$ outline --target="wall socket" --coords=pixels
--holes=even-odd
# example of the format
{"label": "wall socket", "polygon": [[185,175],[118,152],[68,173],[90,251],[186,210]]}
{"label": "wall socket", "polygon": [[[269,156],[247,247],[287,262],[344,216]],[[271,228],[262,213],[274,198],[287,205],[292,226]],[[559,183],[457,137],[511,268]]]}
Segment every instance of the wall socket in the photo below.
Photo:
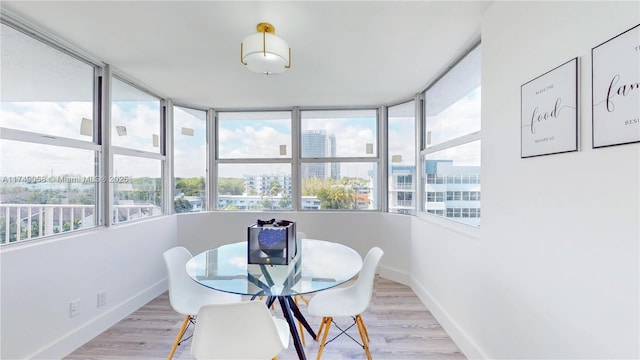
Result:
{"label": "wall socket", "polygon": [[69,316],[72,317],[73,317],[79,314],[80,310],[80,299],[76,299],[76,300],[70,302],[70,312]]}
{"label": "wall socket", "polygon": [[100,307],[105,305],[106,303],[106,291],[99,291],[97,295],[97,307]]}

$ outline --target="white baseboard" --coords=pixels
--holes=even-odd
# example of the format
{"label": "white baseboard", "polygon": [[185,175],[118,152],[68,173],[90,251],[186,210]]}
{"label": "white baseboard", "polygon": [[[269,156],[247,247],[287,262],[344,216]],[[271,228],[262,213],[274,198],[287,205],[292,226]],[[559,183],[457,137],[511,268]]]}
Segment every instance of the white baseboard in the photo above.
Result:
{"label": "white baseboard", "polygon": [[446,311],[438,301],[420,284],[411,276],[411,284],[409,285],[424,304],[468,359],[487,359],[489,358],[455,321]]}
{"label": "white baseboard", "polygon": [[92,319],[88,322],[74,330],[60,337],[44,348],[32,354],[28,359],[61,359],[68,355],[81,346],[120,321],[130,314],[135,311],[167,290],[167,279],[165,278],[110,309],[104,313]]}
{"label": "white baseboard", "polygon": [[407,286],[411,286],[411,276],[406,272],[387,266],[379,265],[377,269],[379,275],[384,278],[394,281]]}

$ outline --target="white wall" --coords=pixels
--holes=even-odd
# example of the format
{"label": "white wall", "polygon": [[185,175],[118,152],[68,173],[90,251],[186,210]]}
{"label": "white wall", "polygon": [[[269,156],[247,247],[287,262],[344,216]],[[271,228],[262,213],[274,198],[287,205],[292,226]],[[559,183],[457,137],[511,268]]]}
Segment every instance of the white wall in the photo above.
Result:
{"label": "white wall", "polygon": [[[61,358],[140,307],[166,290],[166,271],[162,258],[162,252],[176,244],[176,216],[167,216],[109,228],[84,231],[68,236],[62,236],[47,240],[4,246],[0,254],[1,278],[1,359],[43,358],[52,359]],[[69,302],[80,298],[80,313],[73,317],[69,317]],[[106,291],[106,306],[97,308],[97,295],[98,291]]]}
{"label": "white wall", "polygon": [[264,220],[274,218],[296,221],[297,230],[306,233],[309,238],[319,239],[337,242],[351,247],[364,256],[371,247],[379,246],[386,252],[381,260],[378,271],[385,277],[405,284],[409,283],[410,265],[407,260],[410,255],[410,239],[411,217],[377,212],[289,212],[267,213],[235,212],[207,213],[178,215],[179,244],[186,247],[195,254],[222,244],[245,241],[247,237],[247,228],[258,219]]}
{"label": "white wall", "polygon": [[[62,358],[166,290],[166,272],[161,253],[178,244],[188,247],[194,254],[222,244],[246,240],[246,227],[257,219],[277,218],[295,220],[299,230],[305,232],[311,237],[339,242],[354,248],[363,256],[373,246],[381,246],[386,251],[378,271],[385,276],[408,285],[410,265],[407,261],[409,250],[411,217],[379,213],[272,213],[210,212],[162,217],[113,227],[84,231],[71,235],[7,246],[0,248],[1,286],[0,309],[1,315],[1,359],[23,359],[30,358],[51,359]],[[80,298],[80,314],[69,318],[69,302]],[[97,308],[97,293],[101,291],[107,291],[107,305]]]}
{"label": "white wall", "polygon": [[[591,92],[590,49],[640,22],[640,2],[495,2],[485,14],[482,27],[482,228],[478,231],[459,232],[460,227],[417,218],[412,223],[412,272],[414,288],[468,356],[474,358],[581,359],[639,358],[639,310],[640,174],[640,143],[597,149],[591,149]],[[577,56],[580,58],[580,131],[581,147],[579,152],[520,159],[520,85]]]}
{"label": "white wall", "polygon": [[[106,229],[88,231],[42,243],[6,246],[1,249],[1,358],[61,358],[166,289],[166,273],[161,257],[163,251],[179,243],[196,253],[219,244],[246,240],[246,227],[257,218],[278,217],[296,221],[310,237],[342,242],[364,255],[371,246],[380,246],[386,251],[379,268],[382,275],[404,283],[408,281],[470,358],[639,358],[639,331],[640,143],[591,150],[590,99],[590,48],[640,22],[640,5],[637,1],[620,3],[604,2],[494,2],[483,19],[482,227],[479,231],[444,221],[377,213],[210,213],[169,216]],[[576,56],[581,57],[581,151],[520,160],[520,85]],[[69,318],[69,300],[81,299],[81,314]],[[107,306],[96,308],[96,293],[107,290]]]}

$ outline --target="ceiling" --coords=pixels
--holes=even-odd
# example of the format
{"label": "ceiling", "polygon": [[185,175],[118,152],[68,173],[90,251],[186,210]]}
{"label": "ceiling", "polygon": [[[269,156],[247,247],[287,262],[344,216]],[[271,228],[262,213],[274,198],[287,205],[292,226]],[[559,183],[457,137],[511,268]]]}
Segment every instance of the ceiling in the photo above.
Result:
{"label": "ceiling", "polygon": [[[3,9],[94,59],[110,64],[116,73],[152,91],[155,95],[173,99],[176,104],[218,108],[262,108],[338,106],[362,106],[391,104],[408,99],[422,90],[454,60],[479,39],[481,16],[491,1],[236,1],[13,1],[3,0],[0,5]],[[240,43],[245,36],[255,32],[258,22],[269,22],[275,26],[276,34],[288,42],[292,53],[292,68],[283,74],[267,76],[251,72],[240,65]]]}

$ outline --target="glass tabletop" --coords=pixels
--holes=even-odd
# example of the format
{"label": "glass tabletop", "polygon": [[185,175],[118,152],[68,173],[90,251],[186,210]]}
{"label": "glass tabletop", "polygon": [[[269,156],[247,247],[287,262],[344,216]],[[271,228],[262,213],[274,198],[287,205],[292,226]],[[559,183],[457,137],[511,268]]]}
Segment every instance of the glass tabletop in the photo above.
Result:
{"label": "glass tabletop", "polygon": [[326,289],[339,285],[353,278],[360,270],[362,266],[362,258],[356,251],[344,245],[326,241],[310,239],[302,239],[301,244],[301,255],[290,265],[260,265],[247,263],[247,241],[225,245],[218,248],[205,251],[195,256],[187,262],[186,269],[190,277],[202,285],[221,291],[238,294],[260,296],[288,296],[309,293]]}

